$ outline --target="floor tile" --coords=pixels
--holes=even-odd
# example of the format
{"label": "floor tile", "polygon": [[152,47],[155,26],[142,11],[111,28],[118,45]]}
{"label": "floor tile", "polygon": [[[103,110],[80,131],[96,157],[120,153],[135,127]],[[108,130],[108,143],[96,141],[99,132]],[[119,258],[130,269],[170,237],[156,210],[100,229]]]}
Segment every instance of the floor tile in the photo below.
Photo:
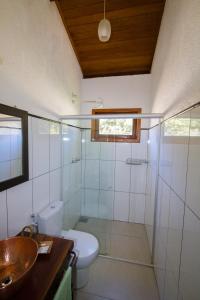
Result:
{"label": "floor tile", "polygon": [[149,263],[150,263],[150,255],[149,251],[148,246],[145,241],[145,240],[139,237],[133,237],[121,235],[111,235],[111,243],[110,256],[132,260],[138,260],[142,262]]}
{"label": "floor tile", "polygon": [[145,228],[143,224],[139,224],[117,221],[108,220],[96,218],[90,218],[85,222],[79,222],[76,226],[76,230],[84,231],[94,235],[98,239],[100,247],[100,254],[104,255],[133,260],[136,260],[147,263],[150,263],[150,252],[146,232]]}
{"label": "floor tile", "polygon": [[[159,300],[154,274],[152,269],[128,263],[114,261],[104,258],[99,257],[91,267],[90,278],[88,284],[79,292],[83,292],[95,295],[101,297],[116,300],[131,300],[135,299],[140,300]],[[88,300],[91,298],[85,298]],[[94,300],[99,300],[98,298],[96,299]]]}
{"label": "floor tile", "polygon": [[118,221],[112,221],[112,226],[111,230],[112,234],[117,234],[131,236],[137,236],[141,237],[142,236],[146,238],[146,234],[144,225],[142,224],[131,223]]}

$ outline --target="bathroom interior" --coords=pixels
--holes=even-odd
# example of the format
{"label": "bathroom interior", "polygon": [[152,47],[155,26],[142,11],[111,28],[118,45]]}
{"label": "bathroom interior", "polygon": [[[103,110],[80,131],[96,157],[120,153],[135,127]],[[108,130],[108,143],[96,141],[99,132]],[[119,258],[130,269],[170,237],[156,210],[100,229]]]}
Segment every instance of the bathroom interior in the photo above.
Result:
{"label": "bathroom interior", "polygon": [[194,0],[106,0],[16,0],[0,0],[0,229],[0,299],[31,300],[53,299],[64,300],[199,300],[200,252],[200,68],[200,0]]}

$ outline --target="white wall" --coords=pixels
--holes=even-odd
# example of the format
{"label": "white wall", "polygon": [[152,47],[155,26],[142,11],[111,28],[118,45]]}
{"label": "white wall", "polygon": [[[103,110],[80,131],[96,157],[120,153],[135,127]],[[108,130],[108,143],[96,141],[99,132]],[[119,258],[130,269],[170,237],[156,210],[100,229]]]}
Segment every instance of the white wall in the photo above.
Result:
{"label": "white wall", "polygon": [[31,214],[34,213],[36,214],[51,202],[61,200],[61,128],[60,124],[55,123],[35,118],[29,117],[29,181],[4,191],[0,193],[0,240],[8,236],[16,235],[24,226],[32,223]]}
{"label": "white wall", "polygon": [[[200,171],[199,155],[200,151],[200,108],[196,107],[172,119],[163,122],[161,130],[158,195],[158,199],[156,217],[155,257],[155,271],[161,300],[185,300],[189,299],[194,300],[198,300],[200,292],[199,282],[200,270],[199,260],[200,242],[200,204],[199,199],[200,189],[199,185]],[[151,209],[150,188],[147,188],[146,207],[145,219],[146,223],[148,236],[151,240],[152,223],[148,221],[151,216]],[[155,146],[157,137],[158,125],[150,130],[150,138],[149,151],[155,153]],[[155,173],[148,173],[148,181],[155,182]]]}
{"label": "white wall", "polygon": [[200,99],[200,41],[200,0],[167,0],[165,8],[160,31],[152,68],[152,99],[153,101],[152,112],[165,113],[169,115],[173,114],[199,101]]}
{"label": "white wall", "polygon": [[82,79],[81,90],[81,113],[84,114],[91,113],[91,109],[97,107],[94,103],[90,104],[84,103],[86,101],[96,101],[103,100],[103,108],[128,108],[141,107],[144,113],[149,113],[151,106],[151,75],[137,75],[135,76],[124,76],[106,77],[87,79]]}
{"label": "white wall", "polygon": [[[0,103],[24,109],[30,113],[52,118],[57,118],[59,114],[75,114],[80,112],[80,86],[82,75],[81,71],[57,9],[55,3],[48,0],[7,0],[0,3]],[[50,202],[61,199],[61,127],[55,123],[35,118],[29,117],[29,170],[30,180],[0,193],[0,239],[16,234],[24,226],[32,222],[30,217],[32,213],[36,213],[42,209]],[[72,93],[77,95],[77,99],[72,99]]]}
{"label": "white wall", "polygon": [[[65,29],[55,3],[48,0],[19,0],[15,1],[11,0],[4,0],[0,2],[0,98],[0,102],[12,106],[16,105],[19,108],[27,110],[32,113],[54,118],[57,114],[74,114],[79,112],[80,83],[82,74]],[[78,102],[72,103],[72,93],[76,94]]]}

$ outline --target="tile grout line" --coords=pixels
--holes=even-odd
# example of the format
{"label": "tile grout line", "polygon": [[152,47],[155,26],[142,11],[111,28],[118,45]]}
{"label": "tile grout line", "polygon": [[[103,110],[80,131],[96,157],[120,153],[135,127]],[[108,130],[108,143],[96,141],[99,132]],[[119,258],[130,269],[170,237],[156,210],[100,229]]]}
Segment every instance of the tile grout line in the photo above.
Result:
{"label": "tile grout line", "polygon": [[116,200],[115,193],[115,188],[116,172],[116,156],[117,148],[116,150],[117,146],[115,141],[114,143],[114,159],[115,157],[114,162],[114,182],[113,186],[114,190],[113,191],[114,194],[113,199],[113,206],[112,204],[113,208],[113,213],[112,211],[113,218],[112,218],[114,222],[115,218],[115,205],[116,207],[115,200]]}
{"label": "tile grout line", "polygon": [[200,216],[198,216],[194,210],[186,203],[187,202],[183,200],[171,186],[166,182],[160,174],[159,173],[159,178],[165,183],[170,190],[172,190],[172,191],[177,197],[190,211],[200,222]]}
{"label": "tile grout line", "polygon": [[[130,200],[131,194],[131,189],[132,175],[132,167],[130,164],[129,171],[129,205],[128,218],[128,222],[130,222],[130,204],[131,198]],[[132,156],[133,146],[131,142],[131,158]],[[133,200],[133,201],[135,205],[135,196]],[[135,219],[135,216],[134,217]]]}
{"label": "tile grout line", "polygon": [[184,209],[183,212],[183,219],[181,234],[181,239],[180,256],[178,270],[178,278],[177,295],[177,300],[178,300],[179,296],[181,292],[180,290],[181,274],[182,255],[183,251],[183,244],[184,234],[185,220],[186,210],[187,192],[188,174],[189,162],[190,146],[191,134],[190,136],[191,128],[191,121],[192,123],[191,116],[191,111],[190,110],[190,116],[189,131],[189,135],[187,149],[187,160],[186,158],[187,164],[186,176],[185,189],[184,193],[185,195],[185,201],[183,204]]}

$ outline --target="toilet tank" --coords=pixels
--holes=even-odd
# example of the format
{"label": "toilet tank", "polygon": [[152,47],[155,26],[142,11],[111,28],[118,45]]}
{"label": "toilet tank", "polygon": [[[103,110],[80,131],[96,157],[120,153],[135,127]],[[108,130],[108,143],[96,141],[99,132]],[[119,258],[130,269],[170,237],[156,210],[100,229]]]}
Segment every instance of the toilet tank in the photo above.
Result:
{"label": "toilet tank", "polygon": [[48,235],[59,236],[61,233],[63,222],[63,202],[59,201],[57,201],[52,203],[38,214],[37,223],[38,221],[38,227],[39,233],[47,234]]}

